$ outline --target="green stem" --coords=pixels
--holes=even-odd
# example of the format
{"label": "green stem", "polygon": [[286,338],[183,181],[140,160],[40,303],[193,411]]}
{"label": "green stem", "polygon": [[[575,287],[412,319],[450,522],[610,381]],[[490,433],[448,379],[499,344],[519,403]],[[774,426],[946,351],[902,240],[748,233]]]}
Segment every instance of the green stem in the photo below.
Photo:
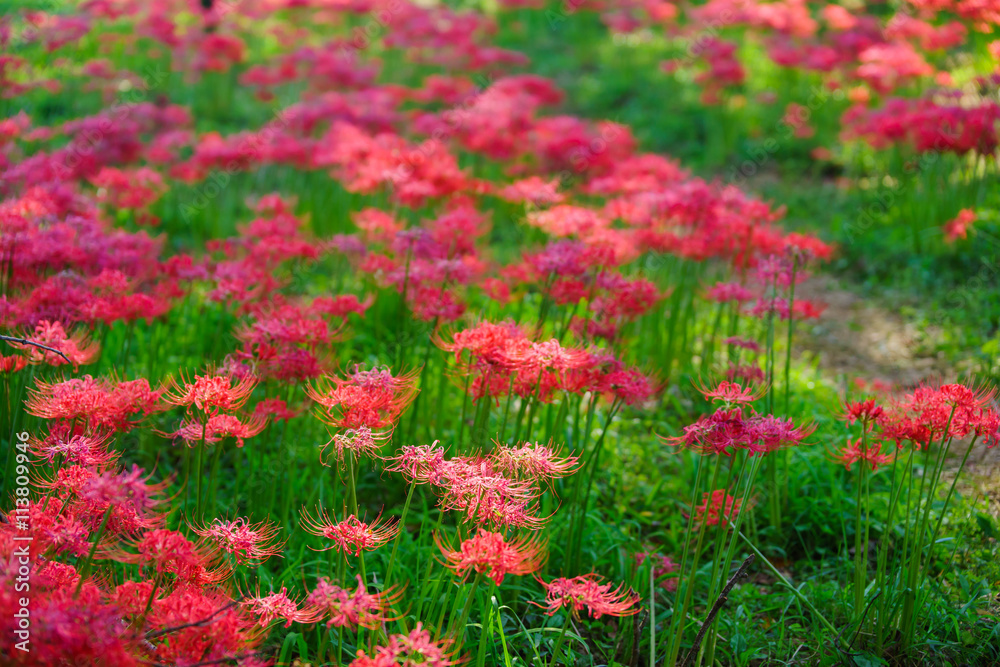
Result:
{"label": "green stem", "polygon": [[214,514],[217,506],[217,497],[218,475],[219,468],[222,451],[222,441],[216,444],[212,462],[209,483],[210,488],[209,493],[210,498],[208,511]]}
{"label": "green stem", "polygon": [[553,667],[559,664],[560,651],[563,645],[565,638],[572,616],[570,609],[565,609],[566,617],[559,636],[554,647],[549,667]]}
{"label": "green stem", "polygon": [[113,509],[114,505],[109,503],[108,507],[105,512],[86,560],[83,565],[79,570],[79,577],[78,584],[74,593],[74,600],[78,597],[84,582],[90,572],[93,559],[102,536]]}
{"label": "green stem", "polygon": [[415,488],[417,487],[416,483],[411,482],[407,494],[399,524],[399,529],[394,540],[384,584],[385,589],[388,590],[394,570],[397,552],[402,535],[405,530],[405,522]]}
{"label": "green stem", "polygon": [[457,623],[453,626],[450,635],[457,639],[464,633],[468,619],[475,601],[477,592],[483,576],[481,573],[477,573],[467,597],[465,605]]}
{"label": "green stem", "polygon": [[[959,478],[965,466],[973,448],[978,439],[978,434],[972,440],[963,457],[961,464],[956,472],[943,506],[940,511],[939,517],[931,537],[930,547],[932,550],[940,531],[947,508],[952,498]],[[921,579],[926,578],[930,565],[930,554],[928,554],[928,559],[926,565],[921,574]]]}

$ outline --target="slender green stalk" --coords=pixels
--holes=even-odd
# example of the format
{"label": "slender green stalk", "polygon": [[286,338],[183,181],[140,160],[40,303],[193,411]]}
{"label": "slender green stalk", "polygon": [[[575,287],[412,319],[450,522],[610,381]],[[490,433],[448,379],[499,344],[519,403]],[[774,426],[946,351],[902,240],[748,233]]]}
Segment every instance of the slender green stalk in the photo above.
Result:
{"label": "slender green stalk", "polygon": [[77,586],[74,593],[74,600],[78,597],[83,584],[90,572],[93,559],[102,536],[114,507],[114,504],[109,503],[101,522],[88,555],[82,566],[78,568],[79,574],[79,578]]}
{"label": "slender green stalk", "polygon": [[[865,459],[863,454],[861,460],[857,461],[857,474],[856,484],[857,488],[856,499],[855,528],[854,582],[854,613],[857,618],[862,612],[864,604],[864,592],[867,567],[862,568],[862,558],[866,558],[867,543],[862,547],[862,496],[864,488],[863,482]],[[864,453],[864,444],[862,449]]]}
{"label": "slender green stalk", "polygon": [[385,578],[384,585],[387,590],[390,586],[396,560],[397,553],[402,534],[405,532],[405,523],[414,491],[416,487],[416,483],[411,482],[406,498],[399,523],[399,529],[394,539],[389,562]]}
{"label": "slender green stalk", "polygon": [[793,257],[793,262],[789,298],[789,313],[784,375],[784,405],[783,416],[789,416],[790,387],[790,368],[794,328],[794,299],[798,261],[798,257]]}
{"label": "slender green stalk", "polygon": [[466,603],[460,616],[455,624],[449,633],[449,636],[459,639],[464,633],[472,608],[475,602],[477,594],[483,575],[478,572],[467,595]]}
{"label": "slender green stalk", "polygon": [[565,609],[566,617],[562,626],[562,629],[554,646],[552,655],[549,664],[548,662],[549,667],[553,667],[560,664],[559,661],[560,654],[572,616],[570,609]]}
{"label": "slender green stalk", "polygon": [[198,448],[196,464],[197,488],[196,511],[195,516],[197,521],[202,521],[202,511],[203,459],[207,433],[207,428],[208,414],[202,413],[202,436]]}
{"label": "slender green stalk", "polygon": [[514,392],[513,391],[514,380],[516,376],[512,372],[508,392],[507,399],[506,399],[500,428],[498,434],[498,439],[503,443],[511,404]]}
{"label": "slender green stalk", "polygon": [[[693,575],[690,580],[685,580],[689,552],[690,538],[693,530],[695,513],[693,509],[697,506],[702,474],[705,468],[704,457],[698,457],[695,462],[696,471],[687,526],[683,536],[683,548],[679,567],[680,577],[675,599],[680,599],[681,594],[685,594],[685,599],[689,599],[688,591],[694,586]],[[668,657],[667,664],[672,665],[679,651],[679,646],[675,652],[674,643],[680,641],[686,615],[685,605],[682,604],[680,612],[675,608],[671,618],[668,634]],[[692,572],[696,570],[694,565]]]}
{"label": "slender green stalk", "polygon": [[208,511],[214,514],[217,503],[217,497],[218,477],[221,454],[223,449],[221,440],[215,446],[212,463],[210,468],[209,487],[209,504]]}
{"label": "slender green stalk", "polygon": [[[964,455],[960,465],[953,478],[948,494],[940,511],[937,523],[932,534],[930,544],[932,549],[936,541],[940,531],[944,518],[947,509],[953,496],[958,480],[962,473],[973,448],[979,438],[977,434],[971,441]],[[925,578],[930,566],[930,557],[928,556],[927,563],[920,577]]]}
{"label": "slender green stalk", "polygon": [[621,403],[616,400],[612,406],[602,431],[594,445],[588,465],[590,469],[582,504],[580,508],[580,529],[577,534],[577,541],[573,551],[573,569],[577,570],[580,565],[580,559],[582,548],[582,536],[585,531],[589,501],[595,478],[602,449],[602,445],[608,430]]}

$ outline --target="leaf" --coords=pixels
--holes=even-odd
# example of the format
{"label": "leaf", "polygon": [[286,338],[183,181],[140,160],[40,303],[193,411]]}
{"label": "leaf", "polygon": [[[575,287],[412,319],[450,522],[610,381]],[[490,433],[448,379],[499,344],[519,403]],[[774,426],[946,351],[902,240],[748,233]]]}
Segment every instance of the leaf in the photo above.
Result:
{"label": "leaf", "polygon": [[288,657],[294,642],[298,639],[302,639],[301,635],[293,632],[288,634],[283,642],[277,663],[277,665],[289,665]]}
{"label": "leaf", "polygon": [[976,516],[977,525],[986,537],[994,539],[1000,538],[1000,534],[997,529],[992,517],[983,513],[977,513]]}
{"label": "leaf", "polygon": [[856,667],[881,667],[887,664],[878,657],[868,654],[861,653],[861,654],[852,655],[852,658]]}

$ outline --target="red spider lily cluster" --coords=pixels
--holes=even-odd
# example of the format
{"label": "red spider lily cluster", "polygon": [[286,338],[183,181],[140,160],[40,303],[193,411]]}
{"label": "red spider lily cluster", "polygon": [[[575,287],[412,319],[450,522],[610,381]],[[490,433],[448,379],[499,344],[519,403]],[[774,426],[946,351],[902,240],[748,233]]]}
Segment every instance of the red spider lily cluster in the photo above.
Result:
{"label": "red spider lily cluster", "polygon": [[243,419],[234,412],[244,407],[258,381],[255,375],[247,375],[241,378],[228,374],[217,374],[210,371],[204,375],[197,375],[190,382],[182,377],[180,382],[171,377],[168,381],[169,390],[163,396],[163,400],[168,404],[187,408],[185,418],[171,437],[182,440],[192,446],[199,442],[213,444],[228,438],[234,438],[238,447],[243,447],[246,439],[259,434],[266,425],[266,419],[255,413]]}
{"label": "red spider lily cluster", "polygon": [[578,617],[580,612],[585,610],[594,618],[599,618],[604,615],[617,616],[626,616],[638,613],[636,605],[640,597],[632,590],[624,590],[621,586],[614,588],[612,583],[604,583],[598,575],[590,574],[569,578],[556,578],[549,582],[540,581],[546,591],[546,613],[550,615],[566,607],[573,616]]}
{"label": "red spider lily cluster", "polygon": [[[784,211],[729,185],[696,177],[671,158],[643,151],[627,125],[565,114],[563,92],[548,78],[511,71],[529,64],[526,55],[496,46],[496,19],[441,4],[248,0],[88,0],[63,13],[32,11],[0,19],[0,99],[31,110],[60,93],[104,100],[100,111],[66,119],[59,110],[0,118],[0,328],[20,339],[0,361],[4,406],[0,435],[39,428],[7,461],[32,470],[33,493],[16,497],[0,523],[0,559],[18,566],[0,571],[4,655],[17,663],[267,667],[275,657],[272,630],[316,625],[324,643],[356,647],[355,667],[460,664],[471,603],[440,611],[437,626],[403,594],[439,601],[392,580],[400,543],[430,551],[427,567],[447,570],[451,588],[475,602],[477,582],[538,575],[549,562],[553,516],[567,500],[575,513],[560,576],[543,581],[545,614],[570,622],[638,614],[641,600],[627,585],[607,582],[579,560],[592,488],[619,411],[655,411],[676,361],[727,378],[701,390],[718,408],[663,441],[697,454],[699,475],[686,516],[695,556],[679,563],[649,550],[636,559],[675,597],[673,619],[685,619],[705,537],[730,558],[755,498],[753,480],[811,437],[814,427],[790,416],[775,406],[774,328],[820,317],[824,305],[795,295],[811,262],[830,259],[835,249],[817,237],[781,229]],[[656,27],[678,41],[706,34],[689,58],[662,64],[665,74],[690,72],[708,104],[731,102],[752,72],[722,26],[755,34],[776,66],[820,75],[828,93],[841,92],[842,137],[874,147],[979,157],[995,153],[1000,105],[982,94],[957,95],[937,65],[941,53],[1000,18],[992,2],[910,1],[919,14],[899,12],[884,26],[864,8],[725,0],[684,7],[661,2],[611,3],[570,1],[573,11],[596,11],[616,34]],[[993,392],[948,384],[846,405],[847,445],[832,455],[853,474],[867,475],[967,439],[994,447],[1000,438]],[[362,459],[408,487],[400,517],[357,493]],[[31,575],[32,654],[11,649],[17,577]],[[293,461],[300,441],[325,465],[312,498],[288,497],[312,471],[283,470],[276,449]],[[260,567],[297,550],[331,552],[290,577],[264,576]],[[803,142],[820,134],[802,104],[788,103],[777,112]],[[655,267],[663,259],[698,267],[698,285],[665,285]],[[406,514],[414,495],[439,515],[439,529],[413,531]],[[963,208],[943,229],[950,242],[976,233],[977,212]],[[239,122],[215,123],[236,96],[226,80],[253,94]],[[215,492],[228,485],[247,493],[252,511],[219,509]],[[389,330],[399,351],[392,367],[371,350]],[[135,53],[164,70],[128,71],[112,60]],[[255,506],[262,469],[275,502],[263,515]],[[219,100],[178,98],[177,81],[187,90],[219,90]],[[541,2],[503,0],[500,9],[541,8]],[[36,47],[45,53],[44,68],[18,53]],[[365,566],[389,556],[385,579]],[[230,200],[246,182],[253,191],[243,205]],[[522,235],[513,251],[496,238],[515,232]],[[666,347],[666,368],[646,370]],[[376,17],[379,35],[355,27]],[[694,311],[714,317],[703,333]],[[227,227],[225,208],[244,222]]]}
{"label": "red spider lily cluster", "polygon": [[377,368],[369,370],[359,366],[349,371],[344,378],[323,376],[315,386],[307,388],[307,395],[323,409],[320,417],[323,421],[337,428],[354,430],[359,429],[383,429],[395,423],[399,416],[415,397],[416,391],[414,384],[417,377],[415,372],[394,377],[388,368]]}
{"label": "red spider lily cluster", "polygon": [[476,535],[464,541],[456,551],[438,538],[438,544],[445,558],[446,566],[463,579],[472,571],[478,574],[484,574],[497,585],[501,585],[506,575],[524,575],[533,573],[541,567],[545,560],[544,547],[534,543],[528,538],[507,542],[502,534],[481,530]]}
{"label": "red spider lily cluster", "polygon": [[325,538],[334,543],[323,550],[336,548],[347,554],[358,556],[365,550],[377,549],[391,540],[399,529],[391,519],[380,526],[381,515],[370,522],[361,521],[357,516],[351,515],[340,521],[334,521],[324,512],[320,512],[317,518],[312,517],[303,509],[302,518],[303,529],[314,535]]}
{"label": "red spider lily cluster", "polygon": [[103,431],[119,433],[128,432],[136,426],[142,418],[164,409],[162,389],[152,389],[148,381],[143,378],[130,381],[122,381],[114,379],[96,379],[89,375],[54,383],[38,380],[30,390],[25,405],[30,414],[53,422],[53,430],[71,430],[78,425],[91,434]]}
{"label": "red spider lily cluster", "polygon": [[411,484],[428,484],[438,492],[441,510],[458,512],[463,521],[482,527],[507,528],[539,528],[546,520],[537,516],[538,502],[544,486],[579,469],[578,458],[573,455],[562,457],[551,447],[534,443],[523,443],[517,447],[498,444],[489,456],[445,458],[445,448],[431,445],[402,447],[397,455],[386,460],[387,470],[401,473]]}
{"label": "red spider lily cluster", "polygon": [[922,385],[911,393],[881,403],[874,398],[847,403],[844,420],[849,424],[859,421],[865,437],[848,440],[845,447],[836,451],[834,457],[848,469],[856,462],[871,466],[872,472],[896,460],[896,451],[892,449],[893,445],[901,450],[908,442],[913,449],[925,449],[935,444],[970,438],[984,442],[987,448],[995,447],[1000,440],[1000,413],[993,405],[994,392],[990,390],[979,390],[959,384]]}
{"label": "red spider lily cluster", "polygon": [[[965,43],[970,31],[991,32],[1000,17],[992,2],[915,2],[901,4],[888,18],[863,4],[849,7],[833,4],[811,6],[798,2],[773,3],[714,0],[704,5],[679,11],[673,6],[658,4],[613,9],[598,3],[579,3],[581,9],[599,11],[610,30],[623,35],[655,26],[683,44],[693,44],[684,57],[664,62],[662,69],[672,75],[695,73],[694,81],[703,88],[702,103],[720,104],[737,95],[748,74],[737,50],[738,43],[720,36],[720,28],[745,38],[753,33],[763,44],[764,55],[780,68],[822,76],[824,89],[813,92],[823,102],[848,98],[852,103],[840,119],[847,137],[864,139],[879,147],[892,143],[907,144],[918,151],[993,154],[997,139],[995,124],[1000,108],[986,93],[958,102],[964,91],[953,86],[948,72],[933,65],[947,51]],[[810,110],[794,104],[786,108],[783,123],[791,135],[805,139],[814,135],[807,121]],[[934,87],[926,96],[915,99],[906,96],[929,85]],[[759,98],[763,104],[774,103],[774,96]],[[814,113],[820,105],[809,104]]]}
{"label": "red spider lily cluster", "polygon": [[704,494],[702,504],[695,508],[695,521],[699,524],[703,523],[708,526],[715,526],[719,525],[728,526],[738,516],[742,509],[743,500],[728,494],[726,490],[720,489]]}
{"label": "red spider lily cluster", "polygon": [[721,454],[731,457],[737,450],[752,455],[763,456],[785,448],[800,445],[815,429],[813,425],[796,426],[792,420],[768,414],[761,414],[748,404],[761,396],[751,389],[732,382],[722,382],[714,389],[702,389],[706,398],[725,403],[713,413],[684,428],[684,434],[663,439],[668,445],[681,446],[703,455]]}
{"label": "red spider lily cluster", "polygon": [[[9,513],[0,528],[0,550],[5,561],[27,563],[21,570],[31,582],[32,664],[88,663],[109,660],[121,665],[140,665],[153,659],[179,663],[251,655],[264,637],[255,628],[256,618],[234,606],[233,589],[227,582],[232,572],[222,564],[222,552],[162,527],[163,484],[153,484],[138,467],[129,471],[88,461],[63,465],[53,479],[44,481],[45,497],[28,502],[25,512]],[[117,583],[90,573],[93,562],[122,562],[133,566],[136,578]],[[15,608],[17,567],[3,571],[4,586],[0,598],[5,609]],[[31,542],[18,541],[18,521],[29,520],[33,530]],[[213,631],[210,637],[197,625],[211,618]],[[77,566],[64,562],[63,555],[77,555]]]}
{"label": "red spider lily cluster", "polygon": [[403,594],[402,590],[391,592],[384,591],[380,594],[372,594],[368,592],[359,575],[356,589],[352,591],[339,587],[322,578],[317,583],[314,589],[310,592],[306,602],[308,606],[319,611],[322,619],[326,619],[326,626],[355,628],[360,627],[374,629],[391,619],[391,609],[399,600]]}
{"label": "red spider lily cluster", "polygon": [[650,399],[658,388],[656,382],[636,368],[631,368],[605,351],[565,347],[558,341],[534,342],[515,324],[482,322],[476,327],[457,331],[447,340],[441,338],[436,343],[445,351],[454,352],[459,371],[469,379],[469,391],[475,402],[486,397],[492,399],[499,405],[500,396],[529,398],[545,403],[551,402],[556,395],[563,393],[602,395],[629,405],[639,404]]}

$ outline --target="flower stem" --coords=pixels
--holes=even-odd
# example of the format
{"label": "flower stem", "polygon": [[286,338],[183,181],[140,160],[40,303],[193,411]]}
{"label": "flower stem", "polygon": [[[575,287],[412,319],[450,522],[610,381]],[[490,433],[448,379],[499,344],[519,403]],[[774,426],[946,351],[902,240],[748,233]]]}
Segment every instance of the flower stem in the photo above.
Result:
{"label": "flower stem", "polygon": [[109,503],[102,520],[86,560],[81,568],[79,568],[79,578],[77,586],[74,593],[74,599],[77,598],[82,588],[82,586],[90,571],[92,562],[105,528],[115,505]]}
{"label": "flower stem", "polygon": [[572,616],[570,610],[566,608],[566,618],[564,622],[559,636],[554,647],[549,666],[550,667],[560,664],[558,661],[559,657]]}
{"label": "flower stem", "polygon": [[394,540],[389,563],[384,582],[384,586],[386,590],[389,588],[394,569],[398,547],[402,535],[405,530],[405,522],[414,491],[417,485],[412,481],[407,494],[399,524],[399,529]]}

